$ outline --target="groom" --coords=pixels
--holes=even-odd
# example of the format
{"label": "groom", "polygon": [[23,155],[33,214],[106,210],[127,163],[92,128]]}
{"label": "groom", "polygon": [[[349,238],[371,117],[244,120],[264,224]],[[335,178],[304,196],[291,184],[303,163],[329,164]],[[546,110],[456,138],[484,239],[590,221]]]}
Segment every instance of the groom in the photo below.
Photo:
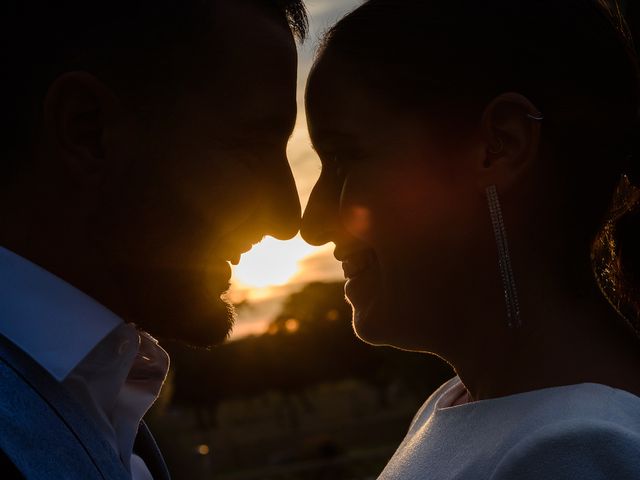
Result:
{"label": "groom", "polygon": [[231,309],[221,297],[229,285],[230,265],[265,235],[287,240],[298,231],[300,208],[285,149],[296,118],[296,38],[305,37],[307,20],[301,0],[122,0],[10,1],[2,7],[2,71],[0,225],[0,470],[2,478],[139,479],[169,478],[163,460],[141,419],[158,395],[168,368],[168,357],[151,334],[207,347],[225,340],[231,328]]}

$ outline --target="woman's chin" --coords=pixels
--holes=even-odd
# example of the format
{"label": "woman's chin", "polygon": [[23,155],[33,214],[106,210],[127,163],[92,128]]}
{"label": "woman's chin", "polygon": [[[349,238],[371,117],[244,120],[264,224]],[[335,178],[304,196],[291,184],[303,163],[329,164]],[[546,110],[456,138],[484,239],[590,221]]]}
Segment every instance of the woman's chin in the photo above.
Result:
{"label": "woman's chin", "polygon": [[361,341],[374,346],[387,346],[409,351],[427,351],[426,347],[421,340],[422,332],[417,331],[411,326],[398,321],[405,314],[393,310],[381,296],[366,307],[353,306],[353,317],[352,324],[355,334]]}
{"label": "woman's chin", "polygon": [[355,333],[358,338],[366,343],[376,346],[390,345],[391,336],[389,330],[389,316],[381,313],[375,301],[367,308],[358,307],[354,306],[353,313],[353,328]]}
{"label": "woman's chin", "polygon": [[357,337],[366,343],[376,346],[389,346],[406,349],[408,343],[413,343],[416,332],[410,331],[412,326],[401,320],[407,317],[407,312],[401,312],[397,310],[397,304],[389,294],[378,267],[373,267],[348,280],[345,286],[346,297],[353,309],[353,317],[352,326]]}

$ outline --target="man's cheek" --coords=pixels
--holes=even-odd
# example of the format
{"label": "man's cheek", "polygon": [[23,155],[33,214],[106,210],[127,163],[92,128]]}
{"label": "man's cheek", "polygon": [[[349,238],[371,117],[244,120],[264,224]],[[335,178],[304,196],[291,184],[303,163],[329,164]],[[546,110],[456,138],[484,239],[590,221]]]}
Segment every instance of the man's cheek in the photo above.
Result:
{"label": "man's cheek", "polygon": [[[201,228],[212,230],[219,235],[224,235],[232,231],[248,220],[251,215],[256,209],[259,203],[260,187],[256,177],[243,161],[235,161],[231,159],[220,159],[220,163],[205,171],[195,171],[183,177],[178,190],[178,195],[191,215],[197,217],[201,223]],[[210,235],[212,231],[202,231],[206,235]]]}

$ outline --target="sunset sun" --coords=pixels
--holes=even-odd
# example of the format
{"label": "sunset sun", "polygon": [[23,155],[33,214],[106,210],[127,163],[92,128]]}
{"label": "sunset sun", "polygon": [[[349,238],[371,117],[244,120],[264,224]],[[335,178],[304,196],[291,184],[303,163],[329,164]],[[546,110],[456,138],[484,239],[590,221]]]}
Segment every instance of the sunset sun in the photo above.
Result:
{"label": "sunset sun", "polygon": [[263,288],[284,285],[299,272],[300,267],[299,262],[314,251],[314,247],[308,245],[299,235],[288,241],[280,241],[268,236],[258,244],[254,246],[252,250],[242,255],[240,263],[233,270],[233,281],[238,282],[245,288]]}

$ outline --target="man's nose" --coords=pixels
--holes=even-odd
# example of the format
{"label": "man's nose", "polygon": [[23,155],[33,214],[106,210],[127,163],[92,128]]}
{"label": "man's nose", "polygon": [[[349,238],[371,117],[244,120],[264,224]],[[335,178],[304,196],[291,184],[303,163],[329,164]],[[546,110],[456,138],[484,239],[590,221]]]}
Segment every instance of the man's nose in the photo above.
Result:
{"label": "man's nose", "polygon": [[281,240],[290,239],[298,233],[300,227],[301,213],[301,207],[297,190],[293,175],[286,156],[283,161],[274,167],[265,186],[265,193],[261,207],[262,213],[262,219],[265,223],[266,229],[265,234]]}

